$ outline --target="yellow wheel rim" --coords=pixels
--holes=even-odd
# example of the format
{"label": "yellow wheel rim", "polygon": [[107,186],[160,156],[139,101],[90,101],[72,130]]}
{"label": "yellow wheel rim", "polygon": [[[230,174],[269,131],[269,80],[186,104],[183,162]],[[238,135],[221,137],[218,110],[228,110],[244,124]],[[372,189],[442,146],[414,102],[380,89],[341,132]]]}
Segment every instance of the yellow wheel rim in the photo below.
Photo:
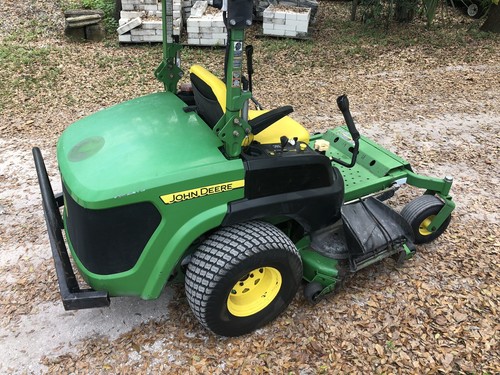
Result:
{"label": "yellow wheel rim", "polygon": [[281,289],[282,281],[281,273],[277,269],[270,267],[263,267],[252,270],[235,284],[230,292],[227,302],[227,308],[232,315],[239,317],[245,317],[250,316],[259,312],[269,305],[275,298]]}
{"label": "yellow wheel rim", "polygon": [[422,221],[422,222],[419,226],[419,233],[423,236],[427,236],[433,233],[427,229],[430,225],[435,216],[436,215],[431,215]]}

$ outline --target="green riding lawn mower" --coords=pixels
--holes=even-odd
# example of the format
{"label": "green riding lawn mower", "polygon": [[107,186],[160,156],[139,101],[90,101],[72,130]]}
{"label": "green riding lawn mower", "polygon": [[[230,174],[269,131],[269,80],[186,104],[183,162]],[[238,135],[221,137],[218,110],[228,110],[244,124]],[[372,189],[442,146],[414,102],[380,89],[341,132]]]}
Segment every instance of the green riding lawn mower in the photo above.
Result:
{"label": "green riding lawn mower", "polygon": [[[293,109],[289,106],[269,110],[249,109],[252,98],[252,47],[244,45],[245,29],[252,24],[252,0],[231,0],[222,5],[228,30],[224,81],[197,64],[189,69],[192,90],[177,91],[183,73],[180,67],[180,42],[166,43],[172,24],[172,3],[163,0],[163,21],[164,27],[163,60],[154,75],[164,83],[165,90],[116,105],[79,120],[64,131],[57,144],[57,159],[62,181],[62,193],[54,195],[40,150],[33,148],[45,216],[63,304],[67,310],[108,306],[113,296],[138,296],[144,299],[156,299],[167,284],[183,282],[189,305],[201,324],[218,335],[235,336],[248,333],[268,323],[286,309],[304,281],[304,297],[313,304],[337,288],[344,277],[388,257],[400,262],[413,257],[416,244],[427,243],[442,234],[449,224],[454,205],[449,193],[453,178],[431,178],[414,173],[409,163],[358,133],[350,114],[347,96],[336,99],[347,125],[312,136],[288,115]],[[383,203],[404,183],[422,189],[424,194],[410,202],[398,213]],[[77,269],[89,287],[81,288],[72,267]]]}

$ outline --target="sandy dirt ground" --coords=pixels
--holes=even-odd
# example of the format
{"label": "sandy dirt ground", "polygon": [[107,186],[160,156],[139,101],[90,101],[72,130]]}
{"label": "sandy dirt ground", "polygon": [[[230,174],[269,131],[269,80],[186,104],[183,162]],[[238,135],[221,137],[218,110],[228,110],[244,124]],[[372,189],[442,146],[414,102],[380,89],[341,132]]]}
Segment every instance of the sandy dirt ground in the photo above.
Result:
{"label": "sandy dirt ground", "polygon": [[[336,294],[312,308],[299,293],[286,312],[274,322],[250,335],[231,339],[215,337],[200,326],[190,312],[182,287],[168,287],[157,301],[144,301],[134,298],[113,298],[110,308],[65,312],[60,301],[30,148],[41,146],[55,191],[60,189],[55,153],[57,137],[68,124],[105,106],[159,89],[159,84],[139,78],[152,71],[159,60],[141,63],[141,52],[149,58],[159,57],[159,51],[88,44],[69,44],[58,34],[50,35],[47,66],[57,68],[56,86],[51,88],[42,60],[35,65],[41,71],[31,72],[43,84],[29,90],[18,89],[2,109],[0,124],[0,373],[9,373],[243,373],[288,373],[305,374],[328,373],[500,373],[499,344],[499,216],[500,48],[497,40],[472,38],[462,45],[436,48],[428,45],[391,48],[366,47],[370,57],[354,54],[349,61],[334,53],[331,60],[324,59],[320,36],[306,57],[323,63],[291,68],[276,68],[277,62],[291,60],[285,44],[276,52],[256,53],[256,94],[266,106],[293,104],[296,110],[292,116],[313,131],[320,131],[343,122],[332,97],[347,92],[359,130],[408,160],[417,172],[441,177],[454,176],[453,196],[457,207],[448,231],[433,243],[419,247],[416,256],[399,269],[389,260],[358,273]],[[215,66],[214,58],[222,58],[222,50],[204,53],[188,50],[188,63],[202,58],[207,66]],[[419,192],[404,188],[392,204],[398,207]],[[111,63],[102,65],[77,59],[82,53]],[[140,65],[143,70],[123,80],[123,72]],[[106,85],[106,73],[121,81],[119,87]],[[27,44],[44,49],[39,40]]]}

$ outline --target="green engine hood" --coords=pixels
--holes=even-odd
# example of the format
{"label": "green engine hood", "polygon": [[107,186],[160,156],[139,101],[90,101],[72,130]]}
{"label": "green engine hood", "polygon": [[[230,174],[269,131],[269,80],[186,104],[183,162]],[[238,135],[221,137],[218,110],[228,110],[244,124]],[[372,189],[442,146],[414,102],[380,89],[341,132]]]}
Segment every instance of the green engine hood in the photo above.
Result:
{"label": "green engine hood", "polygon": [[129,196],[154,188],[170,185],[180,189],[191,178],[199,178],[205,175],[215,176],[225,171],[242,169],[241,160],[227,161],[218,148],[223,145],[208,126],[194,113],[187,113],[182,110],[186,105],[171,92],[161,92],[131,100],[100,111],[76,122],[65,130],[58,142],[57,154],[60,170],[64,183],[75,200],[87,208],[98,207],[98,202]]}

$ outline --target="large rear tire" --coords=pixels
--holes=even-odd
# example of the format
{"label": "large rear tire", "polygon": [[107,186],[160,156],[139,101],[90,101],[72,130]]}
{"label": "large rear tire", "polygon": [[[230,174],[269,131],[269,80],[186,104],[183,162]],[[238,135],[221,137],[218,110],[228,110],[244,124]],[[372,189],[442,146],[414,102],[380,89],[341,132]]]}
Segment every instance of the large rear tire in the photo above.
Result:
{"label": "large rear tire", "polygon": [[409,223],[414,233],[415,239],[415,244],[421,244],[431,242],[442,234],[447,228],[451,219],[451,215],[447,217],[441,226],[436,230],[432,232],[428,230],[428,226],[431,222],[433,218],[436,216],[445,204],[438,198],[432,195],[422,195],[407,204],[401,212],[401,216]]}
{"label": "large rear tire", "polygon": [[185,281],[187,299],[192,311],[201,324],[218,335],[227,336],[237,336],[245,334],[265,325],[284,311],[294,297],[302,279],[302,261],[294,244],[284,233],[269,223],[257,221],[253,221],[222,228],[207,238],[193,255],[187,269]]}

